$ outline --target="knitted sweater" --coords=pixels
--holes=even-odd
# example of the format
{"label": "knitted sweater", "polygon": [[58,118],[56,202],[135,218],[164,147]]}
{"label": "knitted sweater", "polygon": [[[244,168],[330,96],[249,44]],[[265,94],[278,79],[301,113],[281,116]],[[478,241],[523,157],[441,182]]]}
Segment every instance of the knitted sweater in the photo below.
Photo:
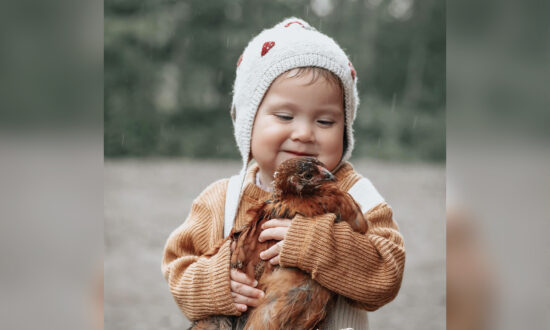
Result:
{"label": "knitted sweater", "polygon": [[[392,209],[385,203],[381,203],[364,213],[369,225],[368,232],[363,235],[352,231],[350,226],[344,222],[335,223],[335,214],[325,214],[312,221],[297,215],[293,220],[284,241],[280,257],[280,265],[284,267],[297,267],[307,272],[319,283],[335,293],[348,298],[355,307],[369,311],[373,311],[394,299],[400,289],[405,259],[405,252],[402,237],[392,217]],[[230,241],[226,242],[215,256],[209,257],[202,256],[223,237],[225,195],[229,179],[223,179],[210,185],[194,200],[187,220],[171,233],[166,243],[161,268],[175,301],[185,315],[192,321],[212,315],[240,315],[234,305],[230,288]],[[256,186],[255,178],[259,168],[253,164],[247,173],[235,224],[237,228],[245,224],[247,209],[268,198],[269,193]],[[354,171],[351,163],[344,163],[335,174],[340,188],[346,191],[362,177]]]}

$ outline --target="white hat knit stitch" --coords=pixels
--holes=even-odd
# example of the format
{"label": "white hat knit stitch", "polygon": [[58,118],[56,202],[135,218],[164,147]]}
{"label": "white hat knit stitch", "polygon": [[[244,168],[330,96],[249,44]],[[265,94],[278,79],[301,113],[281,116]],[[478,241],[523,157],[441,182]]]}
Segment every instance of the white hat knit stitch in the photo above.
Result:
{"label": "white hat knit stitch", "polygon": [[357,80],[355,69],[345,53],[333,39],[321,33],[304,21],[295,17],[286,19],[269,29],[264,30],[250,41],[238,61],[233,93],[232,110],[235,138],[242,157],[243,165],[239,179],[230,181],[226,203],[226,219],[232,223],[237,210],[240,198],[240,194],[249,162],[252,128],[257,110],[265,94],[272,83],[279,75],[294,68],[305,67],[318,67],[323,68],[335,74],[340,80],[344,89],[345,131],[346,143],[339,166],[350,158],[354,143],[352,124],[355,118],[359,100],[356,86]]}

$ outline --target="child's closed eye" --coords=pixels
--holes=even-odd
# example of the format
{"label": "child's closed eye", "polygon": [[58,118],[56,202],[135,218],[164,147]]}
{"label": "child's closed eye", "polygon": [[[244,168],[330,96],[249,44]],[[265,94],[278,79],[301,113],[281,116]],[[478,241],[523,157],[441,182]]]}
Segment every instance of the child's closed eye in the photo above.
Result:
{"label": "child's closed eye", "polygon": [[328,127],[332,126],[335,122],[330,120],[318,120],[317,122],[322,126]]}
{"label": "child's closed eye", "polygon": [[283,121],[289,121],[293,119],[293,117],[289,115],[283,114],[275,114],[275,116],[279,119]]}

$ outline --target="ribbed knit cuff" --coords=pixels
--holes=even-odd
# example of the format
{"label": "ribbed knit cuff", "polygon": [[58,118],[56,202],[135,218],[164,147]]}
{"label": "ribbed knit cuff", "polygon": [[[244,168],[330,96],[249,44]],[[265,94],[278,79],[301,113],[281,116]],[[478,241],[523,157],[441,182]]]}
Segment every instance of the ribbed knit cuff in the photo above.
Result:
{"label": "ribbed knit cuff", "polygon": [[209,290],[211,294],[209,298],[221,315],[240,315],[233,302],[230,286],[230,246],[231,242],[229,239],[219,250],[217,254],[214,256],[209,268],[211,288]]}
{"label": "ribbed knit cuff", "polygon": [[331,253],[332,248],[326,248],[332,246],[331,233],[332,227],[336,216],[333,214],[327,214],[311,218],[306,218],[300,215],[296,216],[292,221],[284,240],[282,250],[280,254],[280,265],[284,267],[297,267],[311,274],[312,278],[315,280],[318,262],[317,256]]}
{"label": "ribbed knit cuff", "polygon": [[335,304],[326,317],[323,327],[324,330],[340,330],[344,329],[363,330],[369,330],[367,312],[354,307],[347,303],[345,298],[342,296],[338,296]]}

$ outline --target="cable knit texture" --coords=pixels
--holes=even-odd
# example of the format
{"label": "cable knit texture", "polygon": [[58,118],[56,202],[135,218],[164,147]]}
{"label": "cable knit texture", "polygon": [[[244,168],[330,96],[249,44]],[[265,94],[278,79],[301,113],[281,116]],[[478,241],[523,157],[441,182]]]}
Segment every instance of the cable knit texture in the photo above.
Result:
{"label": "cable knit texture", "polygon": [[[280,257],[281,266],[297,267],[307,272],[322,285],[346,298],[356,307],[370,311],[375,310],[394,299],[400,288],[404,269],[405,253],[402,237],[392,217],[392,210],[385,202],[374,207],[365,213],[369,226],[368,232],[363,235],[352,231],[346,222],[334,223],[335,215],[328,214],[309,219],[299,216],[294,218],[285,239]],[[229,179],[223,179],[208,186],[193,203],[191,211],[186,221],[170,235],[167,241],[162,262],[162,270],[176,302],[184,314],[192,321],[212,315],[240,315],[233,303],[230,290],[230,245],[227,241],[216,255],[209,258],[201,256],[223,238],[225,192]],[[248,171],[235,225],[237,227],[244,225],[247,220],[246,211],[252,206],[268,197],[269,193],[255,185],[255,177],[259,168],[255,163]],[[350,163],[346,162],[335,174],[341,189],[347,190],[362,177],[354,171]]]}

